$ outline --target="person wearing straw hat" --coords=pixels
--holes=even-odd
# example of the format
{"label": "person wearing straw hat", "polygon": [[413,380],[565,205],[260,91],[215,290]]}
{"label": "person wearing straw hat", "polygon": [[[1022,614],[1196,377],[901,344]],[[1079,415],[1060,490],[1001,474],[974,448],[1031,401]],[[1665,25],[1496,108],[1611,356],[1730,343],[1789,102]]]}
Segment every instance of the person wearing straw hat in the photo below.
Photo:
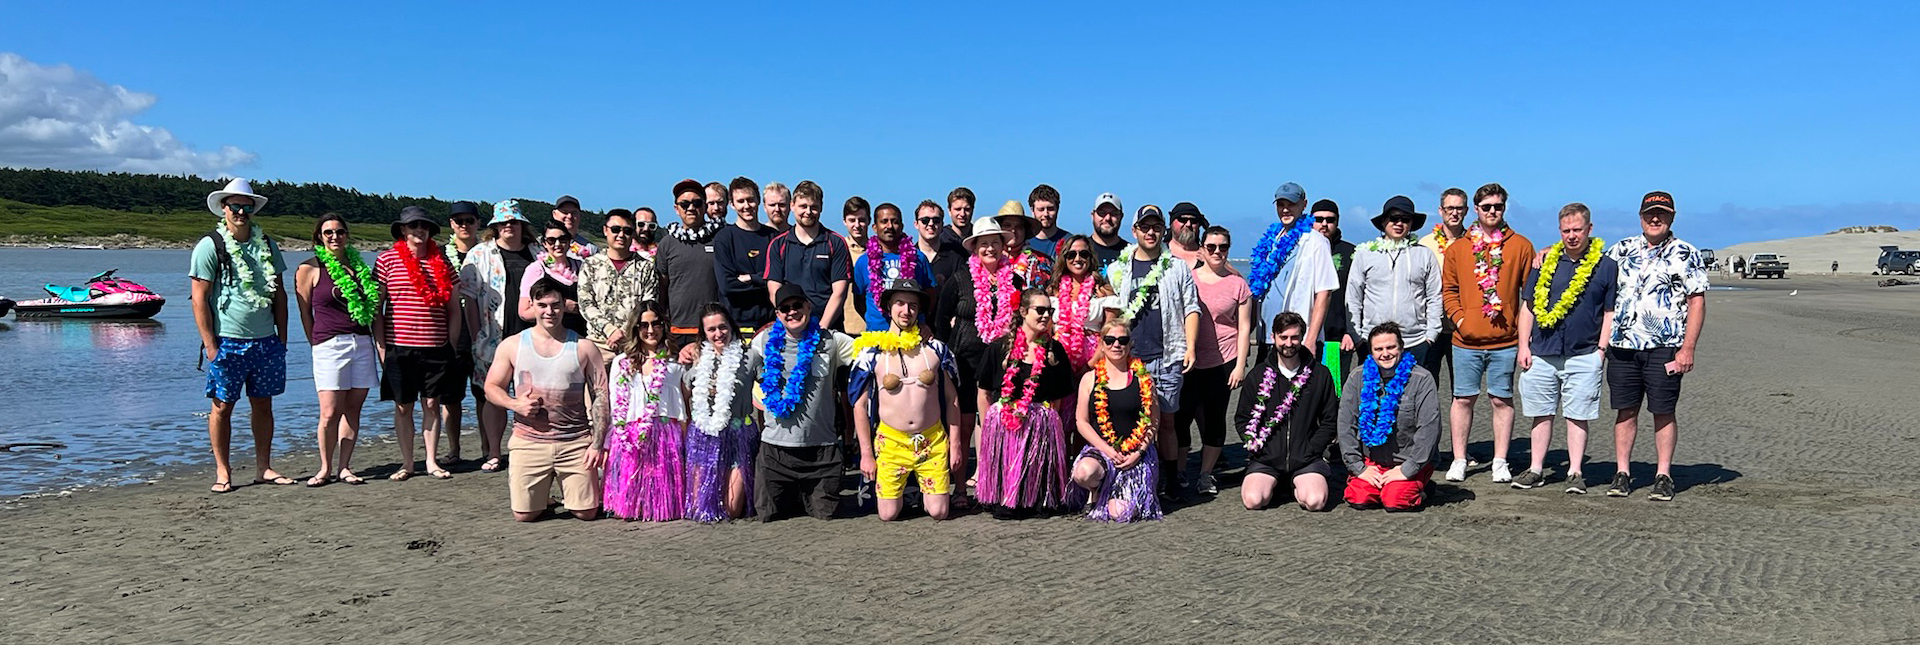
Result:
{"label": "person wearing straw hat", "polygon": [[229,458],[233,412],[237,399],[244,393],[250,402],[257,474],[254,482],[285,486],[297,483],[270,467],[274,429],[272,398],[284,393],[287,322],[288,312],[282,276],[286,268],[280,249],[250,218],[268,203],[266,197],[256,194],[247,179],[234,178],[223,189],[210,193],[205,201],[210,212],[221,218],[215,229],[194,245],[189,268],[195,325],[202,341],[203,359],[208,362],[205,393],[212,403],[207,425],[216,468],[213,494],[233,491]]}
{"label": "person wearing straw hat", "polygon": [[1006,256],[1016,275],[1025,281],[1028,286],[1045,287],[1051,277],[1052,263],[1048,256],[1028,247],[1028,241],[1040,228],[1039,220],[1027,214],[1026,210],[1019,201],[1009,200],[1002,206],[993,219],[1012,240],[1005,252]]}
{"label": "person wearing straw hat", "polygon": [[[534,261],[533,249],[527,244],[530,222],[522,213],[517,199],[507,199],[495,204],[493,216],[488,225],[490,239],[471,249],[460,271],[461,294],[466,301],[464,321],[471,330],[473,365],[471,379],[475,388],[482,388],[500,341],[521,331],[525,325],[517,315],[519,290],[508,285],[517,285],[528,266]],[[486,457],[481,467],[482,472],[498,472],[503,466],[501,439],[506,431],[506,410],[485,400],[484,389],[478,397],[483,447]]]}

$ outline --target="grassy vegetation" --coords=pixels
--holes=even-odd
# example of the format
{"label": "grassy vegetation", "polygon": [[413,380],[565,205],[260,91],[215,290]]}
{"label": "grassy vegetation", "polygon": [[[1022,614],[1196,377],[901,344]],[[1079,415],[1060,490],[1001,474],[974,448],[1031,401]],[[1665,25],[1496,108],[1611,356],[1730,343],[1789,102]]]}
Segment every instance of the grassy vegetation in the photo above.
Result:
{"label": "grassy vegetation", "polygon": [[[218,220],[205,210],[152,214],[126,212],[83,206],[45,207],[0,198],[0,239],[18,243],[99,243],[99,238],[124,238],[128,244],[155,243],[190,244],[213,229]],[[284,216],[254,217],[255,223],[277,239],[308,240],[312,231],[312,219],[304,217]],[[386,239],[386,231],[375,231],[376,239]]]}

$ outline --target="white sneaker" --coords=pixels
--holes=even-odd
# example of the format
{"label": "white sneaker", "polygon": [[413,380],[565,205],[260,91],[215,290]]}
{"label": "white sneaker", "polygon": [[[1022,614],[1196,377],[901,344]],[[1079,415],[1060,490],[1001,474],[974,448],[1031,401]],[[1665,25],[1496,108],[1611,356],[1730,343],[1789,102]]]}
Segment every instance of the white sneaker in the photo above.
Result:
{"label": "white sneaker", "polygon": [[1491,467],[1492,477],[1493,483],[1509,483],[1513,480],[1510,470],[1508,462],[1504,460],[1495,459]]}
{"label": "white sneaker", "polygon": [[1445,476],[1446,480],[1452,482],[1461,482],[1465,480],[1468,463],[1466,459],[1455,459],[1452,462]]}

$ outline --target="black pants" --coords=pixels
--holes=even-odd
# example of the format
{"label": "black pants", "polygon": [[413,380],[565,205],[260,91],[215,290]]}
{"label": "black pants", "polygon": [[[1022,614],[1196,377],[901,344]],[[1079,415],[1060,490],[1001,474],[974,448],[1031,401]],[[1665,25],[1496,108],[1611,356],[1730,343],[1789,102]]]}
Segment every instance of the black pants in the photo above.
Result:
{"label": "black pants", "polygon": [[[1437,335],[1435,339],[1428,347],[1420,366],[1428,370],[1437,384],[1441,376],[1441,365],[1444,361],[1451,368],[1452,332],[1444,332]],[[1451,373],[1448,372],[1448,386],[1451,387]],[[1441,392],[1449,391],[1443,388]]]}
{"label": "black pants", "polygon": [[1197,420],[1202,447],[1222,448],[1226,436],[1228,400],[1232,393],[1228,385],[1230,375],[1237,366],[1236,361],[1229,362],[1209,368],[1196,368],[1186,374],[1180,395],[1180,406],[1175,415],[1175,431],[1183,451],[1192,445],[1188,427]]}
{"label": "black pants", "polygon": [[807,514],[818,519],[831,519],[838,509],[840,481],[843,465],[841,448],[837,445],[798,447],[786,447],[762,442],[755,464],[755,504],[759,520],[764,522],[802,510]]}

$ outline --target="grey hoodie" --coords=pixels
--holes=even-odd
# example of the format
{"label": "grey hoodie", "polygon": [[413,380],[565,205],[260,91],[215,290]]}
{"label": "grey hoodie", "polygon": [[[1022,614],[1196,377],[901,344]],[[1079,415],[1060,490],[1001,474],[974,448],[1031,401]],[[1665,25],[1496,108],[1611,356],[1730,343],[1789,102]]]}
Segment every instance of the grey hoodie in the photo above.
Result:
{"label": "grey hoodie", "polygon": [[1442,283],[1440,266],[1433,254],[1417,244],[1390,250],[1368,250],[1369,244],[1356,247],[1345,296],[1349,323],[1349,333],[1359,345],[1365,345],[1367,332],[1381,323],[1391,321],[1401,325],[1403,347],[1433,341],[1439,332],[1443,311],[1440,293]]}

